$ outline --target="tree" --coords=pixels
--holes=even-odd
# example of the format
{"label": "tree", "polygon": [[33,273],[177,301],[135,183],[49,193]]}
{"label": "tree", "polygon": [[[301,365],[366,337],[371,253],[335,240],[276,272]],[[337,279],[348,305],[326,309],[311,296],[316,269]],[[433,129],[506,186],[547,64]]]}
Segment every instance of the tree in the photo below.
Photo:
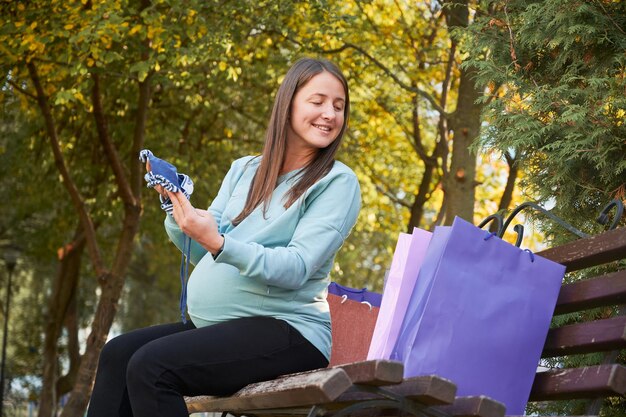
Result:
{"label": "tree", "polygon": [[[543,203],[554,203],[554,212],[587,233],[595,233],[603,227],[595,223],[596,214],[612,199],[626,200],[626,127],[624,123],[626,111],[626,6],[624,2],[599,0],[587,2],[573,0],[557,1],[508,0],[483,2],[488,14],[480,18],[470,32],[472,59],[467,63],[476,69],[479,81],[490,91],[482,100],[491,100],[484,110],[489,127],[481,140],[486,146],[518,154],[519,163],[529,173],[522,184]],[[547,409],[540,404],[530,406],[529,412],[545,414],[599,414],[605,416],[622,416],[626,407],[625,398],[611,398],[604,401],[578,402],[569,401],[556,405],[557,410]],[[572,239],[554,225],[542,223],[542,229],[554,240]],[[579,364],[597,364],[604,359],[599,355],[581,355],[574,359]],[[614,311],[590,310],[580,314],[596,317],[618,314]],[[599,271],[585,271],[565,278],[571,280],[582,279]],[[556,318],[561,321],[576,322],[579,316],[566,315]],[[608,353],[624,360],[623,352]]]}
{"label": "tree", "polygon": [[[571,1],[521,1],[485,2],[491,13],[481,19],[473,31],[472,63],[480,80],[496,98],[487,107],[485,112],[490,127],[483,143],[506,152],[513,150],[523,157],[522,164],[529,173],[523,184],[543,202],[554,200],[556,211],[579,227],[594,231],[594,215],[612,199],[626,199],[626,159],[626,127],[624,123],[626,100],[624,93],[626,68],[626,5],[622,2],[600,1],[589,2]],[[496,91],[495,85],[503,85]]]}

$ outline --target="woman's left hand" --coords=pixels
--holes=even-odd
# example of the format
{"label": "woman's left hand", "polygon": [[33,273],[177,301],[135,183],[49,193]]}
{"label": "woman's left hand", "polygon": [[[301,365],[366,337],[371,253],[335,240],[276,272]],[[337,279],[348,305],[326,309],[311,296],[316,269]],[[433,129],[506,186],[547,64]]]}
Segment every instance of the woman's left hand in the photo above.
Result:
{"label": "woman's left hand", "polygon": [[224,238],[219,234],[217,224],[213,216],[208,211],[194,208],[182,192],[174,192],[167,191],[168,196],[172,202],[173,206],[173,216],[180,229],[188,236],[197,242],[211,253],[215,254],[222,247]]}

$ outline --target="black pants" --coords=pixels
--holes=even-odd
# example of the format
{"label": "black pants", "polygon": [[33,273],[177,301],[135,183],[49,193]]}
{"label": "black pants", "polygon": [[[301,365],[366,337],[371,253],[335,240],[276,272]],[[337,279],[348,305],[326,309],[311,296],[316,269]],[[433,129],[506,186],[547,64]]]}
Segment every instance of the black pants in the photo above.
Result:
{"label": "black pants", "polygon": [[133,416],[138,417],[178,417],[189,416],[182,396],[207,395],[229,395],[250,383],[269,380],[281,375],[326,367],[329,361],[317,349],[296,330],[284,321],[268,317],[253,317],[234,320],[197,329],[191,322],[161,325],[137,330],[114,338],[105,345],[102,351],[87,417]]}

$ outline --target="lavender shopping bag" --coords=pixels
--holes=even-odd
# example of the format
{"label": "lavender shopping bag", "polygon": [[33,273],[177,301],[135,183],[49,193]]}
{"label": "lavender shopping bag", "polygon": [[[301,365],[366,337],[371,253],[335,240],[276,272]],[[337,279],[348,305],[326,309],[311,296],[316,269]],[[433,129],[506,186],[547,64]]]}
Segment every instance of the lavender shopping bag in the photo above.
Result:
{"label": "lavender shopping bag", "polygon": [[422,263],[431,238],[432,233],[419,229],[415,227],[412,234],[400,233],[394,254],[383,296],[367,359],[389,359],[393,348],[399,334],[401,325]]}
{"label": "lavender shopping bag", "polygon": [[418,277],[392,358],[405,363],[405,376],[436,374],[453,381],[458,387],[457,396],[486,395],[506,404],[507,414],[523,414],[530,392],[565,270],[563,266],[518,248],[457,217],[452,226],[436,228]]}

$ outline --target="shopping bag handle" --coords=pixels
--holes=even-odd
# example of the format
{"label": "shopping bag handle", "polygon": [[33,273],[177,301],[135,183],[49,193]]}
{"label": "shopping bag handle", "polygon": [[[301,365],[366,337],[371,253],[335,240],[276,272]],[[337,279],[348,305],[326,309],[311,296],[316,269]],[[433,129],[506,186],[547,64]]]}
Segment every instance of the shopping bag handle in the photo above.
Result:
{"label": "shopping bag handle", "polygon": [[[362,301],[359,303],[369,306],[369,307],[370,312],[373,308],[372,304],[370,302],[366,301]],[[345,302],[348,298],[348,296],[344,294],[344,295],[341,296],[341,304],[344,304]]]}
{"label": "shopping bag handle", "polygon": [[[495,221],[498,227],[496,232],[492,234],[502,238],[503,232],[500,236],[500,230],[502,230],[503,220],[502,216],[498,214],[494,214],[489,216],[482,221],[477,227],[482,228],[490,222]],[[524,229],[523,225],[518,224],[514,226],[514,230],[517,234],[515,245],[516,247],[520,247],[523,239]]]}
{"label": "shopping bag handle", "polygon": [[[541,213],[573,234],[581,238],[589,237],[590,235],[581,231],[543,207],[533,202],[525,202],[517,206],[507,217],[505,221],[502,215],[498,213],[489,216],[479,223],[478,227],[482,228],[491,222],[495,222],[497,226],[496,235],[501,238],[510,224],[518,213],[527,208],[531,208]],[[607,230],[612,230],[616,228],[624,212],[624,205],[622,201],[618,199],[614,199],[605,206],[596,220],[600,225],[606,225],[609,221],[609,213],[615,208],[615,212],[612,222]],[[520,246],[523,237],[524,229],[522,225],[518,224],[513,227],[517,235],[516,246]]]}

